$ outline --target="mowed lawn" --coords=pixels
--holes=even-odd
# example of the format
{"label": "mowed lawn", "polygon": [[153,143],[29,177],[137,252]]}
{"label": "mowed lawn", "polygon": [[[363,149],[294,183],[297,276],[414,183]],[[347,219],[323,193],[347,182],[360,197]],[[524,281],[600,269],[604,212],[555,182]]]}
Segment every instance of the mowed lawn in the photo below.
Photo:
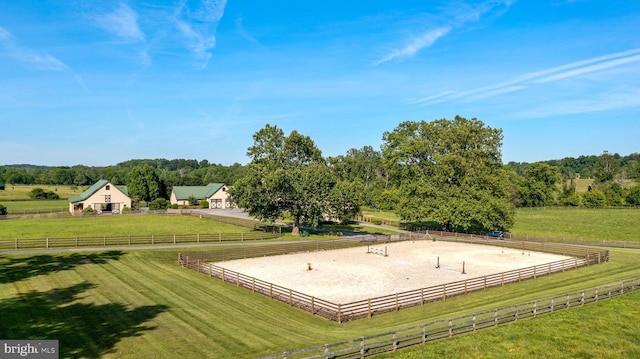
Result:
{"label": "mowed lawn", "polygon": [[[178,266],[176,248],[121,251],[0,255],[0,337],[7,339],[60,339],[61,358],[252,358],[301,348],[348,340],[433,321],[552,296],[640,277],[639,250],[612,250],[610,262],[474,293],[349,323],[337,324],[248,291]],[[640,352],[639,293],[635,292],[618,298],[481,331],[410,348],[379,357],[421,358],[438,357],[492,358],[496,357],[543,358],[571,357],[578,358],[636,358]],[[123,231],[145,228],[153,233],[172,233],[185,227],[185,233],[196,233],[195,227],[201,223],[215,233],[221,232],[222,224],[194,217],[180,216],[101,216],[68,218],[65,226],[96,232],[117,227],[117,222],[100,228],[101,220],[111,218],[124,221],[129,217],[137,219],[125,226]],[[64,223],[54,228],[55,219],[0,221],[1,234],[7,223],[25,222],[29,226],[39,226],[51,237],[51,228],[63,231]],[[172,227],[157,228],[171,218],[178,220]],[[626,228],[614,227],[612,233],[619,238]],[[229,226],[228,231],[236,233],[247,229]],[[557,221],[558,217],[547,217],[538,221]],[[205,250],[219,250],[218,246]]]}
{"label": "mowed lawn", "polygon": [[155,234],[206,234],[251,232],[251,229],[221,223],[193,216],[177,215],[103,215],[99,216],[83,216],[59,218],[47,218],[24,220],[6,220],[0,221],[0,239],[53,238],[68,238],[90,236],[101,236],[105,235],[114,236],[149,236]]}
{"label": "mowed lawn", "polygon": [[31,199],[28,194],[35,188],[40,188],[48,192],[53,192],[58,194],[61,199],[67,199],[71,197],[77,196],[90,186],[78,186],[56,185],[17,185],[5,184],[5,190],[0,190],[0,203],[4,203],[6,201],[16,201],[29,200]]}
{"label": "mowed lawn", "polygon": [[629,208],[625,209],[598,209],[576,208],[528,208],[516,210],[515,224],[510,232],[518,237],[529,235],[543,237],[575,239],[590,239],[636,241],[640,241],[640,209]]}
{"label": "mowed lawn", "polygon": [[[612,262],[449,299],[349,323],[337,324],[248,291],[178,266],[176,262],[177,250],[134,250],[126,251],[0,256],[0,338],[15,338],[60,339],[61,358],[252,358],[300,348],[347,340],[431,321],[536,299],[640,276],[640,264],[637,251],[612,251]],[[640,348],[637,300],[640,294],[634,293],[629,296],[537,318],[404,350],[394,354],[417,358],[432,352],[435,345],[439,352],[463,357],[474,352],[455,351],[458,346],[475,350],[474,357],[500,357],[515,355],[520,358],[559,357],[555,354],[571,354],[575,357],[632,357]],[[491,338],[497,347],[489,349],[479,338]],[[531,344],[526,344],[533,333]],[[499,337],[507,334],[503,342]]]}

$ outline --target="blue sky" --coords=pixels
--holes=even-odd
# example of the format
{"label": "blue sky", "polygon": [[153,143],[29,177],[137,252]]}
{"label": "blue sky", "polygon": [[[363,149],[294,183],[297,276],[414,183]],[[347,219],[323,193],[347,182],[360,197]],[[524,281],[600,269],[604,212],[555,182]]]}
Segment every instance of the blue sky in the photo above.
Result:
{"label": "blue sky", "polygon": [[503,161],[529,162],[610,152],[625,155],[640,151],[640,3],[636,0],[606,0],[351,1],[141,1],[55,0],[31,1],[0,0],[0,164],[77,165],[103,166],[137,158],[188,158],[225,164],[247,163],[246,150],[252,143],[252,135],[267,124],[310,136],[326,157],[345,154],[348,149],[369,145],[379,149],[384,131],[392,131],[400,122],[474,116],[489,126],[503,129]]}

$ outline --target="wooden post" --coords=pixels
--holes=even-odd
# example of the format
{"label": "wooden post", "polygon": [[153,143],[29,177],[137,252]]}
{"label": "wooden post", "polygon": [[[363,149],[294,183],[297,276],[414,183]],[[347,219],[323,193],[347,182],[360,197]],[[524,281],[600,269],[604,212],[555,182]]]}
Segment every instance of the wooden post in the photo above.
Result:
{"label": "wooden post", "polygon": [[443,284],[443,300],[446,300],[446,284],[447,283]]}
{"label": "wooden post", "polygon": [[311,297],[311,314],[314,315],[315,313],[315,297]]}
{"label": "wooden post", "polygon": [[338,322],[340,325],[341,321],[341,304],[338,304]]}
{"label": "wooden post", "polygon": [[396,313],[399,309],[398,296],[398,293],[396,293],[395,296],[395,307]]}
{"label": "wooden post", "polygon": [[289,305],[292,306],[292,289],[289,289]]}

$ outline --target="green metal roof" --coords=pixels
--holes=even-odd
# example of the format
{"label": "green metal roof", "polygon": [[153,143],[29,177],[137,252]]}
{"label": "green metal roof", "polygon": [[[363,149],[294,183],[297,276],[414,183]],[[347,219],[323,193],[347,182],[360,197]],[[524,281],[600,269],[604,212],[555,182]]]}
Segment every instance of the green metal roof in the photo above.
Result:
{"label": "green metal roof", "polygon": [[[69,202],[74,203],[81,202],[86,200],[90,197],[96,192],[110,182],[106,180],[100,180],[86,190],[78,196],[73,197],[69,198]],[[123,193],[128,196],[128,192],[126,188],[125,189],[121,189],[115,186],[112,186]]]}
{"label": "green metal roof", "polygon": [[225,185],[222,183],[210,183],[206,186],[173,186],[173,193],[175,194],[176,200],[188,200],[192,196],[198,200],[206,199],[210,197],[222,188]]}

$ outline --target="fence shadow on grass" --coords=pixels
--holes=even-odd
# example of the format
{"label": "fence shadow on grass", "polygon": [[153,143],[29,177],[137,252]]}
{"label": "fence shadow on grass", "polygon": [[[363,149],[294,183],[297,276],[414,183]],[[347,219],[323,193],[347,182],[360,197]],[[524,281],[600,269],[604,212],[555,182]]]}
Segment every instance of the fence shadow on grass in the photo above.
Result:
{"label": "fence shadow on grass", "polygon": [[85,297],[84,293],[96,286],[92,283],[83,282],[68,287],[41,292],[35,291],[20,294],[14,297],[0,300],[0,312],[2,316],[0,323],[0,338],[13,339],[28,339],[59,340],[60,358],[98,358],[106,354],[114,353],[116,344],[124,338],[137,336],[146,331],[156,329],[152,325],[145,324],[167,309],[167,306],[157,305],[132,308],[119,303],[96,304],[80,301]]}
{"label": "fence shadow on grass", "polygon": [[108,251],[97,253],[75,253],[68,255],[49,255],[45,254],[26,257],[0,257],[0,284],[6,283],[10,283],[41,275],[44,275],[60,271],[71,270],[81,265],[90,264],[104,264],[113,260],[117,260],[124,255],[124,251]]}

